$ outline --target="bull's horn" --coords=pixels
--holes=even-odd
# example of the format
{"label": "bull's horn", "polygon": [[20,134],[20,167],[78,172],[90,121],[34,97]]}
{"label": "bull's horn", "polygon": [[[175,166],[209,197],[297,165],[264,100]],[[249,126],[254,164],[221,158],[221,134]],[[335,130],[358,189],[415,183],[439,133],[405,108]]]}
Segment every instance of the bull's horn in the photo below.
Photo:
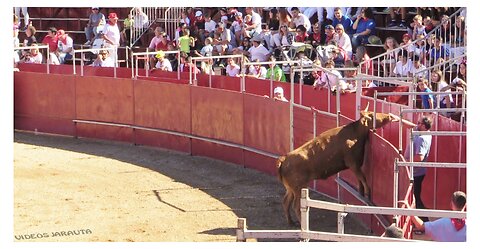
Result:
{"label": "bull's horn", "polygon": [[389,114],[392,119],[391,123],[392,122],[396,122],[400,121],[400,117],[392,113],[389,113]]}
{"label": "bull's horn", "polygon": [[367,105],[364,111],[365,112],[367,112],[369,107],[369,102],[367,102]]}

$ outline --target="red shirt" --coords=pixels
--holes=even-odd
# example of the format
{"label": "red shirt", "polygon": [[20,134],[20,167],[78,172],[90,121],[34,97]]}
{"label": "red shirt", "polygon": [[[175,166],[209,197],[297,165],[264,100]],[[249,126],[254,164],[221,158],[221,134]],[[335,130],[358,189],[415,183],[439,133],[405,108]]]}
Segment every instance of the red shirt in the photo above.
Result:
{"label": "red shirt", "polygon": [[157,51],[161,50],[166,51],[168,50],[168,46],[169,42],[167,41],[166,40],[164,44],[161,40],[160,42],[157,43],[155,47],[156,52]]}
{"label": "red shirt", "polygon": [[47,44],[49,47],[50,52],[53,52],[57,50],[58,46],[58,38],[55,36],[53,39],[52,37],[47,35],[47,37],[46,35],[42,41],[43,44]]}

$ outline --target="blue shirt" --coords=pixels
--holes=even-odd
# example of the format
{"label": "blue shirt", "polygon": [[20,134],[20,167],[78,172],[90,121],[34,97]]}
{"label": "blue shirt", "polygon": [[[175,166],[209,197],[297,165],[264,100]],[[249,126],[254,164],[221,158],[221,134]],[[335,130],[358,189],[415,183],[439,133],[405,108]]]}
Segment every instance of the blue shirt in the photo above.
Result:
{"label": "blue shirt", "polygon": [[431,49],[429,54],[430,56],[434,61],[434,62],[437,61],[438,58],[441,58],[446,59],[446,57],[449,57],[449,51],[446,47],[442,45],[439,49],[437,49],[434,47]]}
{"label": "blue shirt", "polygon": [[353,28],[352,30],[353,22],[348,16],[342,15],[341,20],[339,20],[336,18],[333,19],[333,24],[332,24],[335,28],[337,25],[338,24],[342,24],[344,28],[345,32],[345,33],[349,34],[353,34]]}
{"label": "blue shirt", "polygon": [[433,239],[434,241],[445,242],[466,242],[466,224],[461,230],[457,231],[452,223],[450,218],[441,218],[431,222],[424,222],[425,227],[425,231],[426,235]]}
{"label": "blue shirt", "polygon": [[360,33],[368,29],[372,31],[371,32],[368,36],[373,35],[375,34],[376,30],[375,31],[376,25],[376,24],[374,20],[372,19],[362,19],[364,18],[360,19],[358,23],[357,28],[355,31],[355,33]]}
{"label": "blue shirt", "polygon": [[[431,135],[421,135],[419,136],[415,136],[413,141],[414,155],[420,155],[424,156],[424,158],[421,162],[426,162],[428,157],[431,145],[432,137]],[[417,176],[425,175],[427,169],[423,167],[414,167],[414,169],[413,173],[414,177]]]}
{"label": "blue shirt", "polygon": [[[435,108],[436,104],[436,100],[431,93],[427,95],[421,95],[421,97],[424,109],[431,109]],[[433,108],[431,105],[430,107],[430,105],[429,99],[432,99],[434,104]],[[424,92],[433,92],[428,88],[426,88]]]}

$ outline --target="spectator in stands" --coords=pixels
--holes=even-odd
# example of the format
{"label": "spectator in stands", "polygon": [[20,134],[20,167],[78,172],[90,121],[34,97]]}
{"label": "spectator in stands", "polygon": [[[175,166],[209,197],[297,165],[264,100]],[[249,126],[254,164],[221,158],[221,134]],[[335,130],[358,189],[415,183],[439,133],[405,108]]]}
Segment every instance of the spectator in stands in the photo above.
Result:
{"label": "spectator in stands", "polygon": [[414,15],[413,21],[410,25],[413,30],[412,35],[412,39],[414,40],[418,39],[419,36],[422,35],[425,37],[427,35],[425,26],[423,23],[423,17],[420,15],[416,15],[415,17]]}
{"label": "spectator in stands", "polygon": [[[157,51],[157,46],[160,42],[165,40],[166,38],[167,37],[163,37],[166,35],[161,27],[157,26],[154,31],[155,36],[152,38],[148,47],[148,51],[150,52]],[[155,64],[155,60],[154,56],[151,56],[150,59],[150,67],[153,68]]]}
{"label": "spectator in stands", "polygon": [[235,59],[231,57],[229,59],[228,57],[227,63],[228,63],[225,69],[226,69],[226,75],[232,77],[240,77],[240,66],[236,64]]}
{"label": "spectator in stands", "polygon": [[373,75],[374,70],[373,66],[373,62],[367,52],[365,47],[364,46],[360,46],[356,48],[356,52],[354,58],[354,62],[355,62],[361,65],[360,71],[362,74]]}
{"label": "spectator in stands", "polygon": [[310,44],[315,48],[320,45],[321,45],[322,36],[321,32],[320,25],[319,23],[315,23],[312,28],[313,31],[309,34],[308,38],[305,43]]}
{"label": "spectator in stands", "polygon": [[449,49],[444,46],[442,42],[443,42],[443,38],[438,36],[436,36],[434,41],[433,48],[430,49],[429,54],[430,61],[434,64],[436,64],[438,59],[443,58],[444,60],[448,60],[449,56]]}
{"label": "spectator in stands", "polygon": [[421,35],[420,35],[418,36],[417,37],[418,41],[414,43],[414,48],[413,55],[415,55],[419,57],[421,63],[424,64],[425,64],[426,60],[426,41],[425,36]]}
{"label": "spectator in stands", "polygon": [[99,51],[99,52],[97,57],[91,65],[94,67],[113,67],[115,66],[114,62],[109,55],[109,53],[107,49]]}
{"label": "spectator in stands", "polygon": [[398,77],[408,77],[408,73],[412,71],[412,67],[413,67],[411,59],[409,59],[407,50],[403,49],[399,51],[398,56],[398,60],[395,65],[395,67],[393,71],[393,75],[391,75],[391,77],[395,76]]}
{"label": "spectator in stands", "polygon": [[250,61],[256,61],[257,59],[261,62],[266,62],[270,56],[270,52],[264,47],[262,43],[262,39],[258,36],[251,38],[252,44],[253,45],[248,51],[247,56],[249,56]]}
{"label": "spectator in stands", "polygon": [[298,7],[292,7],[291,10],[292,14],[291,25],[290,23],[290,28],[295,29],[300,25],[302,25],[306,28],[307,32],[310,32],[311,28],[311,24],[309,18],[303,14],[301,13]]}
{"label": "spectator in stands", "polygon": [[262,26],[261,28],[262,23],[262,19],[260,15],[253,10],[253,7],[246,7],[245,10],[246,14],[252,16],[251,23],[250,25],[245,19],[245,29],[246,31],[245,36],[249,37],[253,37],[260,34],[262,31]]}
{"label": "spectator in stands", "polygon": [[288,102],[288,101],[284,96],[284,91],[282,87],[279,86],[274,89],[274,95],[273,99],[276,100],[284,102]]}
{"label": "spectator in stands", "polygon": [[323,44],[326,45],[327,45],[332,41],[334,40],[335,30],[335,28],[331,25],[326,25],[325,28],[325,39]]}
{"label": "spectator in stands", "polygon": [[419,56],[415,55],[413,57],[413,65],[410,70],[408,76],[411,77],[417,77],[421,79],[428,79],[428,70],[426,70],[426,66],[421,63],[421,60]]}
{"label": "spectator in stands", "polygon": [[[437,69],[431,72],[431,86],[432,91],[436,92],[440,91],[451,92],[451,90],[448,86],[450,85],[445,81],[443,72],[441,70]],[[436,99],[440,99],[440,108],[450,108],[454,107],[454,105],[453,98],[451,94],[446,95],[434,96],[439,98]],[[439,114],[446,115],[448,114],[447,113],[441,113]]]}
{"label": "spectator in stands", "polygon": [[[448,218],[441,218],[434,221],[430,221],[426,222],[420,218],[416,216],[412,216],[412,221],[417,229],[421,231],[425,231],[425,234],[430,238],[435,241],[444,242],[466,242],[466,231],[467,227],[466,223],[466,219]],[[454,211],[464,211],[466,206],[466,194],[461,191],[457,191],[453,193],[452,198],[450,204],[450,208]],[[406,203],[405,203],[408,208],[412,208]]]}
{"label": "spectator in stands", "polygon": [[[20,11],[21,11],[24,18],[24,28],[23,26],[22,30],[26,30],[30,24],[29,14],[28,11],[28,7],[15,7],[14,10],[15,15],[18,17],[20,17]],[[20,28],[20,22],[18,22],[18,28]]]}
{"label": "spectator in stands", "polygon": [[209,13],[206,13],[204,17],[205,19],[205,26],[204,35],[205,37],[209,37],[213,38],[213,34],[215,30],[216,22],[214,21]]}
{"label": "spectator in stands", "polygon": [[370,8],[366,7],[367,8],[363,8],[352,26],[353,30],[355,31],[352,37],[352,43],[353,49],[356,49],[359,45],[368,43],[368,37],[371,35],[375,35],[376,31],[375,29],[376,25],[374,19],[372,10]]}
{"label": "spectator in stands", "polygon": [[246,53],[250,48],[252,46],[249,38],[245,37],[240,44],[240,46],[233,48],[232,53],[235,54],[246,54]]}
{"label": "spectator in stands", "polygon": [[294,38],[294,34],[290,32],[287,26],[285,25],[281,25],[278,33],[273,36],[274,44],[274,48],[278,48],[280,52],[282,46],[286,46],[288,47],[292,45]]}
{"label": "spectator in stands", "polygon": [[181,52],[183,52],[187,54],[188,55],[190,55],[191,47],[195,47],[195,41],[194,37],[190,36],[190,31],[189,29],[185,29],[183,32],[183,34],[178,40],[178,46]]}
{"label": "spectator in stands", "polygon": [[455,42],[460,46],[462,47],[466,45],[464,43],[465,39],[466,29],[465,17],[460,15],[455,19],[455,25],[453,37],[456,38]]}
{"label": "spectator in stands", "polygon": [[387,227],[382,237],[395,238],[402,239],[404,238],[404,234],[402,229],[396,226],[395,223],[394,223]]}
{"label": "spectator in stands", "polygon": [[105,16],[99,11],[99,7],[93,7],[91,8],[92,12],[89,16],[89,20],[85,28],[86,41],[85,45],[89,45],[93,42],[93,38],[97,36],[99,32],[103,30],[105,23]]}
{"label": "spectator in stands", "polygon": [[335,26],[335,30],[334,39],[337,44],[337,46],[343,49],[347,54],[347,58],[350,59],[352,58],[352,54],[353,54],[351,42],[350,38],[346,32],[345,33],[344,26],[340,23]]}
{"label": "spectator in stands", "polygon": [[399,25],[398,23],[398,27],[403,28],[407,28],[406,19],[407,11],[405,7],[390,7],[389,10],[390,15],[391,19],[390,24],[389,22],[388,27],[392,27],[397,26],[397,22],[396,21],[399,14],[401,18],[401,21]]}
{"label": "spectator in stands", "polygon": [[190,24],[190,18],[188,16],[187,10],[183,11],[182,10],[181,15],[180,22],[183,23],[185,23],[188,27],[192,26]]}
{"label": "spectator in stands", "polygon": [[231,22],[229,25],[229,17],[227,8],[220,8],[219,13],[220,11],[220,22],[221,22],[226,26],[224,27],[229,29],[231,25]]}
{"label": "spectator in stands", "polygon": [[196,51],[198,50],[193,50],[196,56],[206,57],[210,57],[213,55],[213,51],[214,49],[212,45],[213,39],[209,37],[207,39],[206,37],[204,44],[205,44],[204,47],[203,46],[200,52]]}
{"label": "spectator in stands", "polygon": [[111,57],[113,61],[117,61],[117,48],[120,44],[120,32],[119,28],[117,24],[118,20],[117,14],[115,12],[111,12],[108,16],[108,21],[104,27],[102,33],[102,37],[104,40],[104,46],[108,48],[110,47],[114,47],[115,49],[114,50],[110,50],[110,57]]}
{"label": "spectator in stands", "polygon": [[337,25],[339,24],[343,25],[344,29],[344,32],[349,35],[353,34],[353,28],[352,30],[353,22],[348,16],[347,16],[342,13],[342,8],[336,7],[334,9],[334,17],[332,25],[335,27],[339,26]]}
{"label": "spectator in stands", "polygon": [[41,64],[43,61],[43,55],[39,52],[38,45],[35,43],[31,45],[32,48],[27,52],[25,54],[23,60],[24,63]]}
{"label": "spectator in stands", "polygon": [[[245,76],[261,79],[266,79],[267,70],[264,65],[256,64],[254,65],[250,65],[249,68],[249,73]],[[252,61],[255,62],[262,62],[258,59],[256,59]]]}
{"label": "spectator in stands", "polygon": [[160,41],[156,44],[155,49],[155,51],[164,50],[162,51],[167,51],[168,49],[168,45],[170,42],[166,33],[165,32],[161,32],[160,35]]}
{"label": "spectator in stands", "polygon": [[[354,68],[356,69],[354,70],[349,70],[343,71],[344,73],[344,77],[347,78],[354,78],[357,76],[358,72],[358,70],[356,70],[357,66],[355,65],[354,61],[350,60],[347,60],[345,63],[344,68]],[[355,92],[357,88],[357,80],[351,79],[346,79],[346,84],[347,82],[349,92]]]}
{"label": "spectator in stands", "polygon": [[200,40],[199,46],[200,45],[204,42],[204,41],[206,37],[205,34],[205,19],[202,11],[198,10],[195,14],[195,21],[192,31],[192,35],[195,39]]}
{"label": "spectator in stands", "polygon": [[192,60],[191,56],[190,56],[185,53],[181,53],[180,60],[180,72],[190,72],[191,69],[193,74],[197,74],[201,73],[201,72],[192,61]]}
{"label": "spectator in stands", "polygon": [[[18,18],[15,14],[14,16],[13,33],[13,47],[15,48],[20,46],[20,43],[18,38],[19,28],[17,24],[18,24]],[[20,55],[18,50],[14,50],[13,52],[14,64],[14,71],[18,71],[18,69],[17,67],[20,60]]]}
{"label": "spectator in stands", "polygon": [[405,32],[402,36],[402,41],[399,46],[401,47],[406,46],[404,49],[406,49],[408,53],[408,58],[412,58],[413,55],[415,50],[415,46],[412,42],[410,34],[406,33]]}
{"label": "spectator in stands", "polygon": [[[432,135],[426,134],[428,135],[418,135],[414,136],[413,141],[413,162],[427,162],[428,157],[430,150],[432,139]],[[425,207],[421,197],[422,188],[422,184],[427,170],[425,167],[414,167],[413,174],[414,179],[413,186],[413,190],[417,209],[425,209]],[[430,131],[432,124],[431,119],[427,116],[422,116],[418,121],[416,127],[409,127],[414,129],[417,131]],[[432,95],[422,95],[422,102],[429,102],[424,104],[424,106],[433,106],[433,99]],[[419,82],[420,89],[424,89],[423,91],[428,92],[432,91],[425,91],[425,89],[429,90],[427,86],[428,82],[425,78]],[[410,147],[408,142],[405,152],[405,157],[406,161],[410,161]],[[428,221],[428,217],[421,217],[421,220]]]}
{"label": "spectator in stands", "polygon": [[443,43],[448,47],[446,48],[450,48],[450,41],[455,39],[453,37],[455,33],[454,28],[454,24],[451,23],[449,16],[445,15],[443,15],[441,19],[441,26],[439,30],[439,33],[437,33],[438,36],[443,38]]}
{"label": "spectator in stands", "polygon": [[338,84],[341,91],[345,91],[348,88],[346,82],[341,78],[343,78],[339,71],[333,69],[335,64],[333,60],[328,60],[325,64],[325,69],[329,70],[329,72],[323,72],[321,76],[318,80],[314,82],[313,87],[315,89],[320,88],[318,89],[326,88],[332,91],[336,91],[337,87],[337,83]]}
{"label": "spectator in stands", "polygon": [[129,13],[127,17],[127,18],[124,19],[123,28],[123,29],[121,32],[121,43],[124,45],[129,44],[131,36],[131,31],[133,26],[134,20],[132,16],[133,15]]}
{"label": "spectator in stands", "polygon": [[[422,108],[425,109],[432,109],[436,106],[435,101],[435,99],[432,94],[427,94],[429,95],[421,95],[422,103]],[[432,92],[431,88],[429,87],[428,80],[426,79],[420,79],[418,83],[418,85],[420,92],[428,92],[426,93]],[[421,206],[423,207],[423,202],[420,201]]]}
{"label": "spectator in stands", "polygon": [[232,39],[231,35],[231,31],[224,26],[226,25],[222,22],[219,22],[216,27],[216,32],[215,30],[216,35],[213,40],[213,45],[214,45],[216,49],[216,53],[218,53],[218,55],[223,55],[228,52],[232,51],[233,47],[230,43]]}
{"label": "spectator in stands", "polygon": [[58,48],[58,44],[57,29],[54,27],[50,27],[47,31],[47,33],[45,37],[43,38],[42,43],[48,45],[50,53],[54,53],[57,49]]}
{"label": "spectator in stands", "polygon": [[169,72],[173,71],[172,66],[169,60],[165,58],[165,53],[162,51],[158,51],[156,55],[155,54],[155,58],[157,58],[157,62],[154,68],[151,69],[151,71],[157,70],[164,71],[169,71]]}
{"label": "spectator in stands", "polygon": [[273,40],[273,35],[279,32],[279,26],[278,11],[276,8],[271,8],[269,11],[269,19],[268,19],[266,28],[262,30],[261,36],[265,41],[270,52],[273,52],[274,43]]}
{"label": "spectator in stands", "polygon": [[37,43],[37,40],[35,36],[36,32],[36,30],[34,26],[30,25],[26,28],[25,33],[26,36],[23,42],[23,46],[30,46],[35,43]]}
{"label": "spectator in stands", "polygon": [[[235,21],[232,23],[231,27],[232,31],[234,34],[237,41],[237,44],[241,44],[242,39],[244,36],[245,31],[244,29],[246,25],[244,24],[243,15],[241,12],[236,12],[235,17]],[[247,35],[246,38],[249,38]]]}
{"label": "spectator in stands", "polygon": [[308,34],[306,28],[302,25],[298,25],[296,29],[296,34],[294,40],[296,42],[305,43],[307,40],[309,35]]}
{"label": "spectator in stands", "polygon": [[291,18],[288,13],[286,9],[282,7],[283,8],[279,8],[278,14],[279,24],[280,27],[284,25],[288,27],[290,27],[292,22]]}
{"label": "spectator in stands", "polygon": [[[73,58],[73,40],[68,34],[67,35],[63,29],[59,29],[57,32],[58,42],[58,48],[55,54],[60,64],[64,64],[66,60],[69,60]],[[56,60],[52,57],[52,61]]]}
{"label": "spectator in stands", "polygon": [[274,56],[270,57],[270,61],[269,68],[266,73],[266,79],[271,79],[271,78],[275,81],[277,81],[286,82],[286,78],[285,74],[281,68],[276,64],[275,65],[276,60]]}
{"label": "spectator in stands", "polygon": [[133,27],[138,30],[142,30],[146,28],[148,28],[149,22],[149,18],[147,14],[143,12],[142,8],[140,7],[135,7],[134,10],[133,23]]}
{"label": "spectator in stands", "polygon": [[398,50],[396,50],[399,46],[398,42],[392,37],[388,37],[385,39],[384,46],[386,56],[384,56],[385,59],[381,61],[383,67],[384,73],[384,77],[391,76],[393,75],[393,70],[398,58]]}

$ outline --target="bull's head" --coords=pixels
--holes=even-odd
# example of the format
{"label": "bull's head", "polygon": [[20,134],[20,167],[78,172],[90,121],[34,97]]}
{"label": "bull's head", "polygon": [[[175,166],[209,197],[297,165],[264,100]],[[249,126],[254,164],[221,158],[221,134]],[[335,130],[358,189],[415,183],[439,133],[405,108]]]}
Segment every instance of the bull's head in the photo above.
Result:
{"label": "bull's head", "polygon": [[373,129],[373,122],[375,122],[375,128],[380,128],[391,122],[397,122],[399,121],[399,117],[393,114],[389,113],[388,114],[382,113],[376,113],[375,118],[373,112],[368,111],[369,104],[366,105],[368,106],[364,109],[366,110],[361,111],[360,123],[370,129]]}

